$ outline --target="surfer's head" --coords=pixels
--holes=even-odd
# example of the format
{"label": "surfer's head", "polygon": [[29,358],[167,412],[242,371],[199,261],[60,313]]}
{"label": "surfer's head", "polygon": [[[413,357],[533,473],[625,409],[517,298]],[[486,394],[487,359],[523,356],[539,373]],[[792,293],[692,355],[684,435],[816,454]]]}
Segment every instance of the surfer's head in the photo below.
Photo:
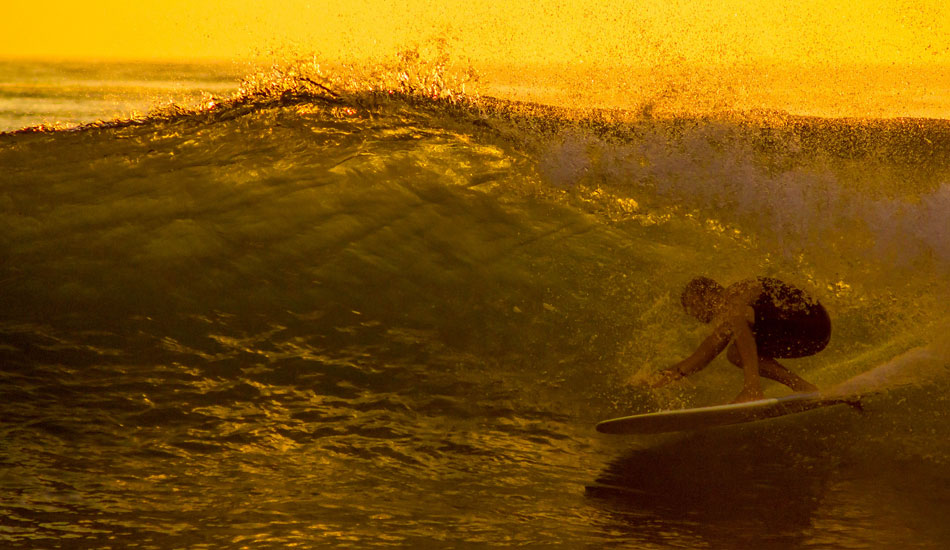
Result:
{"label": "surfer's head", "polygon": [[724,298],[724,287],[711,278],[701,276],[693,279],[686,286],[681,296],[681,304],[687,313],[705,323],[709,323],[722,306]]}

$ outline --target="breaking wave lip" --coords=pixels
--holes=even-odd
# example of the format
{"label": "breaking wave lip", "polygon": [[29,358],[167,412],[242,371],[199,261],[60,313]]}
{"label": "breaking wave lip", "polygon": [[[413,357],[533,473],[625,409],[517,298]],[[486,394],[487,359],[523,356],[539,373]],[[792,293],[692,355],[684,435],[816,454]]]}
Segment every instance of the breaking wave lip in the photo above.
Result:
{"label": "breaking wave lip", "polygon": [[[373,131],[378,127],[396,127],[407,123],[474,136],[476,144],[498,144],[508,158],[520,157],[534,170],[543,193],[593,211],[612,222],[663,223],[676,218],[688,218],[780,257],[795,258],[807,253],[818,274],[818,286],[853,283],[857,277],[876,277],[888,285],[918,270],[930,273],[925,277],[914,276],[916,285],[934,287],[950,273],[950,227],[944,222],[950,210],[950,121],[918,119],[826,119],[771,112],[649,118],[640,113],[602,109],[571,109],[510,101],[458,91],[440,77],[378,76],[376,81],[343,82],[341,78],[287,71],[246,83],[240,94],[229,99],[210,98],[205,105],[192,109],[173,106],[141,118],[89,124],[63,132],[37,127],[0,135],[0,143],[16,143],[18,133],[44,133],[55,139],[61,133],[125,131],[148,140],[165,134],[187,140],[202,129],[239,120],[253,129],[267,124],[264,114],[275,109],[288,116],[303,110],[348,126],[349,131]],[[184,235],[196,232],[181,219],[168,227]],[[887,270],[855,269],[852,264],[869,261]]]}
{"label": "breaking wave lip", "polygon": [[[913,121],[879,122],[876,129],[882,141],[903,136],[906,150],[889,152],[897,157],[881,161],[872,145],[835,152],[833,148],[849,146],[847,140],[868,131],[864,123],[833,129],[830,135],[845,142],[824,140],[802,145],[802,135],[830,124],[827,120],[796,120],[797,129],[785,130],[778,147],[790,150],[765,151],[758,142],[776,130],[768,125],[746,127],[725,125],[720,122],[686,122],[690,126],[673,134],[668,126],[644,138],[614,142],[587,134],[570,133],[554,144],[541,160],[541,169],[554,184],[563,187],[579,185],[611,187],[643,203],[686,205],[731,226],[756,230],[757,235],[769,234],[789,255],[818,244],[841,253],[858,252],[859,257],[885,259],[903,267],[928,257],[944,270],[950,269],[950,225],[946,224],[950,204],[950,123]],[[870,184],[879,179],[894,179],[906,176],[903,186],[916,188],[894,193],[878,189],[863,189],[847,180]],[[864,156],[864,165],[840,169],[836,164],[853,163],[853,158]]]}
{"label": "breaking wave lip", "polygon": [[[273,108],[314,107],[340,119],[377,116],[391,107],[435,114],[444,122],[489,130],[494,137],[517,143],[518,148],[534,157],[541,177],[555,188],[608,191],[614,210],[642,216],[642,205],[697,210],[729,226],[771,235],[777,247],[790,256],[818,243],[842,253],[860,247],[863,259],[878,258],[906,267],[925,258],[950,271],[950,228],[944,222],[950,206],[950,121],[921,119],[826,119],[788,115],[779,112],[727,113],[717,116],[654,118],[638,113],[601,109],[570,109],[502,100],[463,91],[471,75],[449,77],[447,71],[422,70],[424,61],[413,67],[391,67],[356,79],[296,65],[246,79],[237,95],[228,99],[210,96],[199,108],[168,106],[142,117],[91,123],[67,129],[36,126],[2,134],[91,131],[166,124],[214,124]],[[891,171],[890,184],[903,177],[919,188],[902,197],[877,196],[844,180],[877,179]],[[858,166],[845,176],[834,164]]]}
{"label": "breaking wave lip", "polygon": [[[632,181],[656,194],[701,209],[730,212],[725,221],[760,218],[760,225],[800,240],[804,233],[831,235],[843,223],[862,221],[874,231],[872,249],[902,258],[931,254],[941,263],[950,263],[950,240],[940,220],[950,207],[950,121],[923,119],[822,119],[770,111],[656,118],[648,113],[588,108],[567,108],[515,102],[479,95],[477,88],[479,76],[474,69],[453,64],[444,48],[426,52],[417,48],[399,51],[391,61],[375,66],[323,67],[314,59],[297,59],[248,76],[230,99],[210,95],[197,107],[164,106],[141,117],[94,122],[64,129],[40,125],[13,131],[5,135],[54,131],[77,132],[183,122],[204,124],[236,118],[269,108],[313,105],[339,117],[360,117],[394,105],[438,113],[446,120],[484,126],[524,147],[537,158],[540,172],[553,185],[566,188],[596,178],[620,188]],[[916,203],[863,198],[863,193],[850,193],[825,166],[830,162],[877,164],[896,168],[912,179],[930,178],[929,188],[917,193]],[[906,170],[911,164],[922,164],[931,170]]]}

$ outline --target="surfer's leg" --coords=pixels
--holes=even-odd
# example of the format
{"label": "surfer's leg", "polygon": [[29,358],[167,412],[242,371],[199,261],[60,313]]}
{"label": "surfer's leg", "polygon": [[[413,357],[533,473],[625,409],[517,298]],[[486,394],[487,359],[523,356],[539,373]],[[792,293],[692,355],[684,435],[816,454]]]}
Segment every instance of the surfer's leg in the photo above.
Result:
{"label": "surfer's leg", "polygon": [[759,369],[760,375],[783,384],[796,391],[803,392],[818,391],[818,387],[790,371],[773,358],[759,358]]}
{"label": "surfer's leg", "polygon": [[[790,371],[773,358],[759,356],[759,372],[760,376],[776,381],[785,385],[793,390],[802,392],[807,391],[817,391],[818,387],[805,380],[794,373]],[[727,352],[727,358],[736,366],[742,368],[741,359],[737,348],[734,343],[729,348]]]}

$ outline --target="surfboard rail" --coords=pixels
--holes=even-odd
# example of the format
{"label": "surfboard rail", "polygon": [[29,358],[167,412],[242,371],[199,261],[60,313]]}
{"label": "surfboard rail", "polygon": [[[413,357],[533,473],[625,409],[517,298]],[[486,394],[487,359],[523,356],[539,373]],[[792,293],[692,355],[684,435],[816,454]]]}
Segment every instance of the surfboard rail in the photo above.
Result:
{"label": "surfboard rail", "polygon": [[600,422],[595,426],[598,432],[609,434],[652,434],[699,429],[754,421],[803,412],[817,408],[840,404],[847,404],[860,409],[860,402],[857,397],[853,398],[838,396],[831,397],[820,392],[807,392],[746,402],[685,409],[668,410],[615,418]]}

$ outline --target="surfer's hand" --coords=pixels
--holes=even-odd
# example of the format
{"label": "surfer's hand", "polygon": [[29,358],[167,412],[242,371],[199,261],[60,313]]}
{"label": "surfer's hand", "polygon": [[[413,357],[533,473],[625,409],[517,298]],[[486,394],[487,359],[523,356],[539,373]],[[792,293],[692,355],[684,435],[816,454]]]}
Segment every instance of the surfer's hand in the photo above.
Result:
{"label": "surfer's hand", "polygon": [[744,387],[742,390],[731,403],[740,403],[764,399],[764,395],[760,387]]}
{"label": "surfer's hand", "polygon": [[654,374],[645,380],[645,385],[650,388],[657,388],[665,386],[677,380],[681,379],[684,375],[677,369],[667,369]]}
{"label": "surfer's hand", "polygon": [[665,370],[660,372],[638,372],[627,378],[626,382],[629,386],[640,389],[648,389],[657,388],[667,384],[672,380],[666,380],[664,374]]}

